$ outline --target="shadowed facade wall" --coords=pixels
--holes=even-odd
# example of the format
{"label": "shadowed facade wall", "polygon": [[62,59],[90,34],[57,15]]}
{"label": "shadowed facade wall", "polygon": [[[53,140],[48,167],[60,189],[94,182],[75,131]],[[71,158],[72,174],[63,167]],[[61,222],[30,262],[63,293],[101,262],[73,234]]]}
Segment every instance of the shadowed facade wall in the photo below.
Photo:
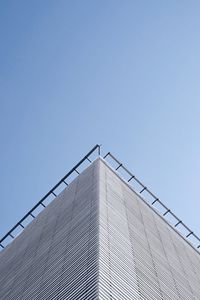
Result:
{"label": "shadowed facade wall", "polygon": [[0,253],[0,300],[37,299],[96,299],[98,292],[98,253],[99,249],[98,244],[98,212],[97,189],[97,162],[95,162],[79,176],[46,208],[28,226],[15,240]]}

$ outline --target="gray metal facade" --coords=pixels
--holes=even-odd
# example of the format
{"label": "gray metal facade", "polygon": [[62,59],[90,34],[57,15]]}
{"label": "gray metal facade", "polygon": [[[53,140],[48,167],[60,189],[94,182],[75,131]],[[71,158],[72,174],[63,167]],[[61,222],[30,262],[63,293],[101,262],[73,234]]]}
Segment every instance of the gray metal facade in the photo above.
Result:
{"label": "gray metal facade", "polygon": [[200,254],[185,240],[161,217],[150,207],[120,178],[107,166],[102,162],[100,165],[100,262],[99,285],[100,299],[129,299],[162,300],[195,300],[200,299]]}
{"label": "gray metal facade", "polygon": [[27,227],[13,242],[0,252],[0,300],[37,299],[85,299],[120,300],[127,299],[200,300],[200,254],[185,240],[161,217],[138,196],[102,159],[98,158],[95,162],[82,173],[46,208]]}

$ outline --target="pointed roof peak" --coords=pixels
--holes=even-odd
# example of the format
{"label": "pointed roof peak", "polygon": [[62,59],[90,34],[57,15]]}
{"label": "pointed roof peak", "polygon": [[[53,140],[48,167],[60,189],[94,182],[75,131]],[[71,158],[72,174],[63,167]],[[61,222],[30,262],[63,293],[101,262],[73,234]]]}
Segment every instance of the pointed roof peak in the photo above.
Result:
{"label": "pointed roof peak", "polygon": [[[31,222],[29,221],[33,219],[38,215],[37,210],[39,206],[42,209],[44,209],[48,203],[58,196],[62,187],[64,188],[70,184],[72,180],[80,174],[85,169],[92,163],[97,160],[101,160],[103,162],[117,174],[136,194],[152,208],[163,218],[167,221],[169,225],[176,229],[178,233],[182,235],[194,248],[200,249],[200,238],[179,218],[153,193],[131,172],[130,172],[126,166],[114,156],[111,152],[107,152],[103,157],[100,144],[96,144],[65,176],[43,197],[39,200],[35,206],[27,212],[27,214],[4,235],[0,240],[0,248],[4,248],[8,244],[15,238],[15,231],[21,231]],[[182,232],[186,232],[185,236]]]}

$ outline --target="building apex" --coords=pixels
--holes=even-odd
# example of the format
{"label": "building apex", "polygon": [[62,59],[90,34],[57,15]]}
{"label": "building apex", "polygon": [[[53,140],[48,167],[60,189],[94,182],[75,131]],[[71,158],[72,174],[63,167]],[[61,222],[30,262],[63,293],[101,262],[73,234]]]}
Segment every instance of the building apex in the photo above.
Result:
{"label": "building apex", "polygon": [[[103,155],[102,156],[101,145],[97,143],[65,176],[64,176],[44,197],[39,200],[35,206],[27,212],[27,214],[10,229],[0,240],[0,247],[2,249],[14,239],[16,235],[15,233],[17,230],[17,235],[28,225],[27,222],[33,219],[37,216],[37,212],[38,208],[43,209],[47,206],[49,202],[56,198],[60,192],[61,188],[66,188],[71,182],[73,180],[72,175],[78,176],[88,166],[96,160],[100,160],[103,162],[117,174],[142,200],[158,214],[172,227],[199,253],[200,245],[200,238],[179,218],[153,193],[131,172],[127,168],[124,164],[117,159],[110,151]],[[183,236],[183,230],[187,232]]]}

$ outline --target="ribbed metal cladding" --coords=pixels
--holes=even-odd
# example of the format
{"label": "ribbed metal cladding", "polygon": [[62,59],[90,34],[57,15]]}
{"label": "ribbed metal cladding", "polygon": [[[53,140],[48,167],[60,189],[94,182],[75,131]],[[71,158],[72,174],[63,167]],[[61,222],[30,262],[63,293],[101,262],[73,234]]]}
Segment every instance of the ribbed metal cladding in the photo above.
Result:
{"label": "ribbed metal cladding", "polygon": [[15,240],[0,253],[0,299],[11,300],[25,299],[29,300],[36,299],[96,299],[98,296],[98,255],[99,251],[98,240],[98,196],[97,191],[98,183],[97,160],[79,176],[44,210],[37,217]]}
{"label": "ribbed metal cladding", "polygon": [[95,162],[82,173],[46,208],[37,217],[15,240],[0,253],[0,300],[51,299],[87,300],[92,299],[111,300],[135,300],[139,299],[148,300],[200,300],[200,254],[185,240],[161,217],[138,196],[102,159],[98,158]]}
{"label": "ribbed metal cladding", "polygon": [[162,218],[150,207],[120,178],[102,161],[100,167],[100,265],[99,292],[101,300],[114,299],[127,299],[162,300],[200,300],[200,254],[191,246]]}

